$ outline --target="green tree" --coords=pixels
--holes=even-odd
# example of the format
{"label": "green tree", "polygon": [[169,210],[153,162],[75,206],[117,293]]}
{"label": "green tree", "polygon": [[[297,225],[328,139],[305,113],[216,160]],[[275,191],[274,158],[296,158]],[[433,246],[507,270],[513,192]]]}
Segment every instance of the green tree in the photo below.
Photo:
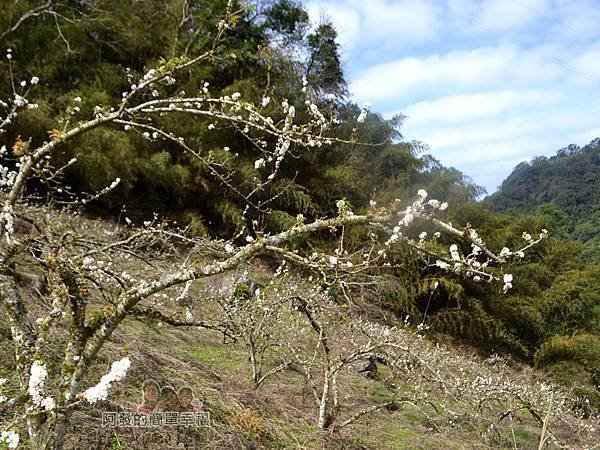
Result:
{"label": "green tree", "polygon": [[339,47],[337,40],[337,32],[331,22],[324,22],[319,25],[313,34],[308,36],[308,47],[310,54],[306,71],[306,78],[312,86],[317,86],[322,94],[334,94],[340,97],[348,96],[347,85],[342,68]]}

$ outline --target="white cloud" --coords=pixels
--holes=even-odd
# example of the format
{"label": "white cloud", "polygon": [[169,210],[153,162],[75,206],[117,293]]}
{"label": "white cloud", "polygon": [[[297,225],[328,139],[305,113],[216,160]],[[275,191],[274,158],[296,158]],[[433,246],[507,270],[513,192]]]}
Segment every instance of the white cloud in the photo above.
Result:
{"label": "white cloud", "polygon": [[595,128],[590,128],[583,131],[577,134],[574,143],[581,145],[587,144],[594,139],[600,137],[600,127],[593,127]]}
{"label": "white cloud", "polygon": [[429,101],[423,101],[409,106],[400,112],[408,116],[408,121],[411,125],[423,123],[442,122],[464,122],[487,117],[492,117],[524,107],[539,107],[554,104],[562,98],[562,92],[558,90],[548,90],[544,91],[534,90],[526,91],[504,90],[503,91],[479,93],[467,95],[460,95],[448,96]]}
{"label": "white cloud", "polygon": [[590,83],[595,84],[597,88],[600,88],[600,42],[587,48],[573,60],[573,65],[576,72],[574,75]]}
{"label": "white cloud", "polygon": [[484,47],[471,50],[452,51],[444,54],[437,54],[420,57],[402,58],[393,62],[376,65],[362,72],[350,86],[351,91],[359,101],[383,101],[393,99],[401,100],[407,96],[450,87],[454,90],[465,88],[472,90],[487,86],[497,86],[501,84],[509,84],[539,83],[557,79],[561,74],[562,70],[533,51],[525,51],[514,45],[500,45],[495,47]]}
{"label": "white cloud", "polygon": [[527,32],[533,25],[549,18],[546,12],[552,9],[550,0],[445,0],[447,22],[449,26],[446,31],[449,33],[473,36],[498,35],[498,33],[517,32]]}
{"label": "white cloud", "polygon": [[[580,111],[573,113],[567,112],[547,115],[522,113],[519,117],[505,119],[477,121],[457,126],[441,127],[433,127],[436,131],[428,133],[424,130],[419,130],[423,135],[422,140],[430,145],[433,150],[442,150],[452,147],[469,147],[476,146],[476,151],[481,153],[481,157],[489,160],[495,156],[483,150],[483,144],[513,141],[518,138],[531,138],[536,141],[547,138],[549,130],[556,134],[562,130],[584,130],[597,124],[600,117],[600,111],[596,110]],[[546,150],[553,151],[553,147]]]}
{"label": "white cloud", "polygon": [[339,40],[344,50],[348,51],[363,48],[373,48],[373,44],[377,47],[396,48],[411,45],[421,44],[432,41],[438,34],[443,26],[442,17],[442,10],[431,0],[345,0],[341,1],[321,0],[314,0],[307,3],[307,8],[313,22],[319,22],[323,16],[332,20],[339,33]]}
{"label": "white cloud", "polygon": [[558,18],[553,25],[550,30],[551,35],[555,38],[570,40],[588,41],[600,36],[600,28],[598,25],[600,22],[600,10],[597,0],[555,0],[557,7],[555,19]]}
{"label": "white cloud", "polygon": [[314,20],[322,12],[331,17],[339,32],[345,59],[349,62],[350,92],[357,103],[373,102],[373,110],[401,112],[409,116],[403,130],[404,137],[422,141],[430,145],[432,154],[445,164],[457,167],[491,190],[501,183],[515,165],[536,155],[549,155],[571,143],[583,144],[600,135],[600,109],[597,105],[600,82],[600,0],[306,0]]}
{"label": "white cloud", "polygon": [[600,108],[596,107],[568,111],[565,104],[565,110],[558,109],[550,112],[534,108],[517,110],[518,117],[506,118],[502,115],[495,119],[473,120],[463,124],[442,123],[433,121],[429,125],[419,124],[413,128],[408,123],[404,135],[409,139],[419,139],[430,145],[431,153],[447,165],[456,167],[472,177],[478,183],[485,186],[490,192],[498,186],[516,164],[540,155],[552,155],[560,148],[572,143],[585,144],[594,138],[600,136],[600,130],[597,125],[600,121]]}
{"label": "white cloud", "polygon": [[487,0],[480,5],[479,14],[471,19],[475,21],[475,26],[481,27],[482,31],[499,32],[520,29],[531,24],[540,19],[540,12],[548,9],[549,5],[547,0]]}

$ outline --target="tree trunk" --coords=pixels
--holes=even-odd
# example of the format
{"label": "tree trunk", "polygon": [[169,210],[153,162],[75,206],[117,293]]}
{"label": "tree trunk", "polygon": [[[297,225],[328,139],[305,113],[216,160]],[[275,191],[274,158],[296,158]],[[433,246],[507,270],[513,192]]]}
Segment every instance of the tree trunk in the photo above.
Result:
{"label": "tree trunk", "polygon": [[324,377],[324,382],[321,399],[320,398],[319,405],[318,429],[322,430],[326,430],[331,424],[331,417],[329,409],[330,384],[330,376],[328,371],[326,369]]}
{"label": "tree trunk", "polygon": [[[37,336],[36,329],[32,322],[31,317],[20,294],[15,277],[7,274],[0,274],[0,299],[7,310],[10,322],[15,350],[16,370],[19,380],[21,391],[27,395],[31,368],[35,353],[35,343]],[[31,448],[35,450],[58,450],[62,449],[65,435],[70,414],[58,411],[52,416],[44,411],[31,414],[27,419],[27,427]]]}
{"label": "tree trunk", "polygon": [[54,446],[55,438],[55,428],[53,420],[40,422],[42,419],[39,414],[28,419],[28,432],[32,450],[53,450],[57,447]]}
{"label": "tree trunk", "polygon": [[64,442],[71,414],[57,411],[55,416],[41,423],[33,418],[28,421],[28,428],[31,445],[32,450],[62,450],[64,446]]}
{"label": "tree trunk", "polygon": [[63,413],[57,414],[57,417],[55,427],[55,445],[54,450],[62,450],[64,445],[64,441],[67,431],[68,425],[71,415],[69,411],[68,413]]}

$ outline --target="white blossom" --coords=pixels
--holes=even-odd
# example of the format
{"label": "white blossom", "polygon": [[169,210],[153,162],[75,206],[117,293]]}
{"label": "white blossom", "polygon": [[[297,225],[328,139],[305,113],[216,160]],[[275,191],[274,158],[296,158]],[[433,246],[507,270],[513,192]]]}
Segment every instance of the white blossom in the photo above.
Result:
{"label": "white blossom", "polygon": [[156,70],[155,69],[150,69],[144,76],[143,78],[145,81],[149,80],[155,76],[156,72]]}
{"label": "white blossom", "polygon": [[369,103],[365,103],[363,106],[361,111],[358,117],[357,118],[357,123],[364,123],[365,119],[366,120],[371,104]]}
{"label": "white blossom", "polygon": [[443,270],[447,270],[449,268],[449,264],[444,261],[440,260],[437,260],[435,264],[435,265]]}
{"label": "white blossom", "polygon": [[119,381],[124,378],[131,364],[130,358],[126,357],[119,361],[113,362],[109,373],[102,376],[101,380],[97,385],[86,390],[83,394],[84,398],[90,403],[93,404],[100,400],[105,400],[108,396],[108,391],[112,382]]}
{"label": "white blossom", "polygon": [[121,180],[120,178],[116,178],[112,183],[111,182],[110,189],[114,189],[115,188],[120,184]]}
{"label": "white blossom", "polygon": [[8,449],[13,449],[17,448],[19,441],[19,436],[16,432],[10,431],[2,431],[0,438],[0,443],[5,443]]}
{"label": "white blossom", "polygon": [[505,257],[511,255],[512,253],[509,248],[505,247],[503,247],[500,252],[500,257]]}
{"label": "white blossom", "polygon": [[13,102],[17,107],[21,107],[25,106],[28,102],[29,101],[25,98],[15,93]]}
{"label": "white blossom", "polygon": [[504,274],[503,279],[503,284],[504,282],[503,288],[503,292],[505,292],[505,293],[511,288],[512,288],[513,275],[511,274]]}
{"label": "white blossom", "polygon": [[34,405],[35,405],[49,411],[53,410],[55,406],[54,400],[50,397],[43,397],[43,390],[48,373],[43,363],[36,359],[31,366],[28,387],[28,391]]}
{"label": "white blossom", "polygon": [[265,159],[263,158],[258,158],[254,163],[254,165],[255,169],[259,169],[264,167],[265,165]]}
{"label": "white blossom", "polygon": [[461,259],[458,249],[458,247],[456,244],[452,244],[449,249],[450,249],[450,253],[453,260],[456,261],[460,261]]}

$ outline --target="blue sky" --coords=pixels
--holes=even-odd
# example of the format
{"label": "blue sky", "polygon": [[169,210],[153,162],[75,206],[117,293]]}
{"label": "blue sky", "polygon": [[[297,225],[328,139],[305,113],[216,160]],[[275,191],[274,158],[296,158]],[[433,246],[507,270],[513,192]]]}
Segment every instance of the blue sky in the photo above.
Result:
{"label": "blue sky", "polygon": [[432,154],[445,164],[462,170],[491,193],[519,162],[541,155],[550,155],[570,143],[585,144],[600,134],[600,0],[303,0],[314,24],[322,17],[330,17],[338,31],[344,65],[353,99],[359,103],[370,102],[373,110],[387,117],[399,112],[409,116],[402,129],[405,139],[422,141],[429,145]]}

